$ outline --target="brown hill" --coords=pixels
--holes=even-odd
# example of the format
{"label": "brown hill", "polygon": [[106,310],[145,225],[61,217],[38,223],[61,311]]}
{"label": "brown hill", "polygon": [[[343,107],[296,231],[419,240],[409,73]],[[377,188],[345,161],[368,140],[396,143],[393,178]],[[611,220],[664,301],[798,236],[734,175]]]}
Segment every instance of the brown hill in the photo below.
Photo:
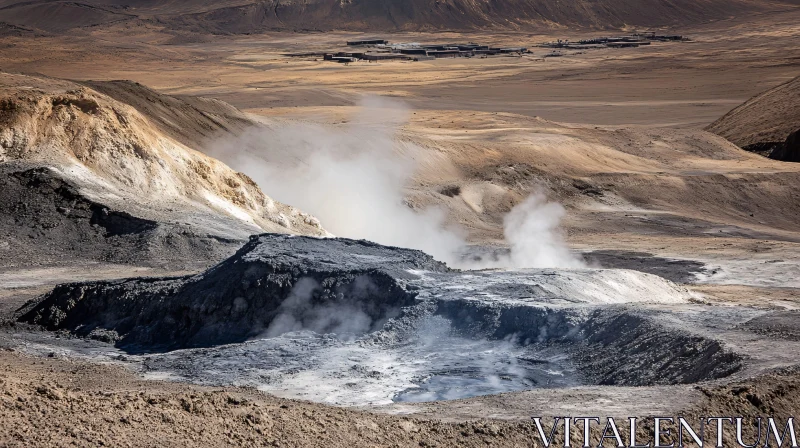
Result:
{"label": "brown hill", "polygon": [[15,235],[12,251],[29,260],[57,259],[60,254],[119,262],[174,259],[190,252],[204,260],[213,261],[250,234],[268,232],[326,235],[316,218],[266,196],[251,179],[199,151],[205,142],[251,124],[245,115],[225,103],[212,100],[171,98],[130,82],[91,83],[97,90],[65,80],[0,73],[0,234]]}
{"label": "brown hill", "polygon": [[163,132],[188,147],[199,149],[225,134],[236,134],[257,123],[241,111],[225,102],[209,98],[185,96],[172,96],[160,93],[142,84],[125,80],[116,81],[86,81],[81,84],[131,106],[147,118]]}
{"label": "brown hill", "polygon": [[548,0],[305,0],[228,0],[216,2],[202,0],[157,2],[152,0],[85,0],[81,2],[40,0],[24,1],[0,0],[0,22],[15,26],[57,33],[75,28],[101,26],[121,22],[138,20],[164,25],[173,30],[187,30],[202,33],[256,33],[272,30],[414,30],[502,28],[513,29],[535,26],[568,26],[601,29],[631,26],[678,26],[748,15],[756,12],[785,8],[798,3],[794,0],[574,0],[570,1]]}
{"label": "brown hill", "polygon": [[724,137],[742,148],[764,154],[777,159],[783,160],[787,158],[782,156],[787,139],[794,132],[800,130],[800,76],[755,96],[731,111],[705,129]]}

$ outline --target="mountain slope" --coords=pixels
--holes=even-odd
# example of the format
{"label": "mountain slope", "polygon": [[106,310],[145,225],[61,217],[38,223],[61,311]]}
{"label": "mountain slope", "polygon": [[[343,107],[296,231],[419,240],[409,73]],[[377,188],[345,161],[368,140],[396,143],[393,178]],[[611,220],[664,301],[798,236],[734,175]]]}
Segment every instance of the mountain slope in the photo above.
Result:
{"label": "mountain slope", "polygon": [[256,2],[245,5],[221,8],[208,12],[163,18],[164,22],[191,29],[204,26],[216,32],[246,33],[267,29],[327,30],[340,28],[360,30],[391,29],[409,30],[430,29],[514,28],[530,25],[552,24],[598,28],[621,27],[630,24],[645,26],[687,23],[727,17],[743,10],[750,10],[753,6],[746,2],[718,2],[713,0],[696,3],[691,2],[639,1],[586,1],[562,2],[550,0],[509,0],[505,1],[485,0],[476,1],[454,0],[441,1],[421,0],[353,0],[349,2],[319,0],[313,3],[276,1]]}
{"label": "mountain slope", "polygon": [[567,26],[603,29],[631,26],[677,26],[717,20],[796,5],[796,1],[716,0],[574,0],[568,2],[557,0],[262,0],[232,0],[217,2],[204,0],[157,2],[150,0],[86,0],[78,2],[35,0],[24,1],[0,1],[0,21],[12,25],[58,33],[74,28],[108,25],[123,21],[139,20],[164,25],[173,30],[187,30],[203,33],[257,33],[272,30],[331,30],[338,29],[371,31],[499,28],[512,29],[535,26]]}
{"label": "mountain slope", "polygon": [[724,137],[742,148],[767,154],[771,153],[784,147],[789,136],[800,129],[800,76],[789,81],[757,95],[738,106],[707,127],[706,130]]}
{"label": "mountain slope", "polygon": [[80,83],[94,90],[133,107],[163,132],[181,143],[192,148],[199,149],[224,135],[236,134],[258,123],[228,103],[210,98],[183,96],[172,96],[160,93],[139,83],[123,80],[115,81],[88,81]]}

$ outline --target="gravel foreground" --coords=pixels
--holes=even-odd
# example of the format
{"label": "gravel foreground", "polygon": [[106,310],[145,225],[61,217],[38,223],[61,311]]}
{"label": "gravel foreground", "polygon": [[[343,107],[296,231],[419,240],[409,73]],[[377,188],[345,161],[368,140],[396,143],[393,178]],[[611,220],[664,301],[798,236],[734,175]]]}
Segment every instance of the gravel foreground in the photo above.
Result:
{"label": "gravel foreground", "polygon": [[[234,446],[243,447],[277,446],[282,447],[541,447],[535,427],[530,421],[474,421],[455,423],[376,414],[272,397],[247,388],[209,388],[173,383],[141,380],[122,368],[77,362],[55,358],[35,358],[4,349],[0,353],[0,443],[2,447],[100,446],[139,447],[173,446],[198,447]],[[689,419],[707,415],[777,416],[782,419],[796,414],[800,404],[793,399],[800,387],[800,376],[795,368],[769,373],[756,379],[720,386],[697,386],[706,399],[682,414]],[[648,428],[646,424],[639,429],[645,438]],[[595,445],[600,434],[593,433]]]}
{"label": "gravel foreground", "polygon": [[58,359],[39,359],[3,350],[0,354],[0,422],[0,447],[57,446],[134,446],[138,447],[173,446],[200,447],[223,446],[333,447],[382,446],[390,447],[431,446],[444,447],[531,446],[536,427],[527,422],[475,422],[456,424],[372,414],[268,396],[251,389],[233,388],[208,388],[140,380],[120,368],[74,362]]}

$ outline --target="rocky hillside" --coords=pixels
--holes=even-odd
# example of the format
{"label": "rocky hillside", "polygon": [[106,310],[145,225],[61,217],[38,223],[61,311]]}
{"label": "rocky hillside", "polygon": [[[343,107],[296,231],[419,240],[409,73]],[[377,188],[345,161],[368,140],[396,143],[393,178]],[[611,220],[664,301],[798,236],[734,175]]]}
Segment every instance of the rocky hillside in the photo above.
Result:
{"label": "rocky hillside", "polygon": [[186,96],[173,96],[160,93],[142,84],[125,80],[115,81],[87,81],[80,83],[96,91],[130,106],[143,115],[162,132],[181,143],[191,148],[198,149],[225,135],[234,135],[257,123],[247,115],[228,103],[210,98]]}
{"label": "rocky hillside", "polygon": [[742,148],[764,154],[778,160],[795,161],[800,160],[800,153],[791,152],[790,135],[800,130],[800,76],[759,94],[737,107],[710,125],[705,129],[724,137]]}
{"label": "rocky hillside", "polygon": [[272,30],[287,30],[291,31],[344,29],[373,31],[500,28],[511,29],[530,27],[572,26],[597,29],[618,28],[629,26],[677,26],[723,19],[787,7],[797,3],[790,0],[757,1],[750,0],[574,0],[566,2],[555,0],[346,0],[232,0],[218,1],[202,0],[159,2],[148,0],[85,0],[78,2],[37,0],[31,1],[7,0],[0,3],[0,21],[21,29],[57,33],[79,28],[113,25],[119,23],[147,23],[167,26],[171,30],[187,30],[203,33],[257,33]]}
{"label": "rocky hillside", "polygon": [[[85,237],[93,229],[99,231],[101,239],[148,235],[144,240],[128,241],[123,246],[136,245],[147,251],[155,242],[183,235],[232,243],[264,231],[316,235],[327,234],[315,218],[294,208],[272,200],[247,176],[196,150],[205,141],[215,139],[251,124],[243,114],[226,104],[210,100],[170,98],[131,83],[92,83],[124,102],[86,86],[64,81],[18,75],[0,74],[0,168],[3,172],[0,221],[0,237],[5,233],[12,245],[25,245],[20,236],[26,234],[33,240],[43,236],[47,244],[34,244],[35,251],[41,252],[42,247],[66,241],[65,253],[78,254],[86,245]],[[97,247],[114,247],[109,240]],[[118,248],[114,252],[119,254],[127,252]]]}

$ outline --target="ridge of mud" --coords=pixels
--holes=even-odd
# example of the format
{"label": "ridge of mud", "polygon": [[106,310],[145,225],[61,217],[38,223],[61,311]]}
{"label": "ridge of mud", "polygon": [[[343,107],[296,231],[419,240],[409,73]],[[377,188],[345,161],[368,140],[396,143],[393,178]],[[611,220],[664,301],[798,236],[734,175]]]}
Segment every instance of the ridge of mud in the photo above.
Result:
{"label": "ridge of mud", "polygon": [[448,317],[462,333],[477,337],[498,340],[512,338],[527,344],[545,344],[551,346],[562,346],[571,356],[587,384],[627,386],[646,386],[670,384],[683,384],[729,376],[742,368],[742,357],[727,350],[717,341],[666,327],[625,307],[577,309],[542,306],[489,305],[475,300],[453,300],[439,302],[435,314]]}
{"label": "ridge of mud", "polygon": [[449,270],[445,265],[418,251],[381,246],[370,242],[344,239],[319,239],[270,234],[252,237],[235,255],[199,275],[171,278],[134,279],[62,285],[20,310],[20,321],[43,325],[50,330],[68,330],[76,334],[113,342],[129,352],[158,351],[241,342],[266,332],[277,316],[296,323],[320,322],[319,332],[329,331],[334,321],[318,321],[328,306],[342,307],[364,314],[372,326],[398,314],[402,308],[413,304],[416,294],[413,287],[406,288],[405,280],[415,277],[406,270],[415,269],[443,272]]}
{"label": "ridge of mud", "polygon": [[652,319],[630,312],[596,310],[581,327],[581,332],[585,337],[586,345],[575,356],[576,363],[593,377],[592,383],[602,385],[634,386],[694,383],[700,381],[726,377],[742,369],[742,356],[725,349],[719,341],[669,329],[658,324]]}

